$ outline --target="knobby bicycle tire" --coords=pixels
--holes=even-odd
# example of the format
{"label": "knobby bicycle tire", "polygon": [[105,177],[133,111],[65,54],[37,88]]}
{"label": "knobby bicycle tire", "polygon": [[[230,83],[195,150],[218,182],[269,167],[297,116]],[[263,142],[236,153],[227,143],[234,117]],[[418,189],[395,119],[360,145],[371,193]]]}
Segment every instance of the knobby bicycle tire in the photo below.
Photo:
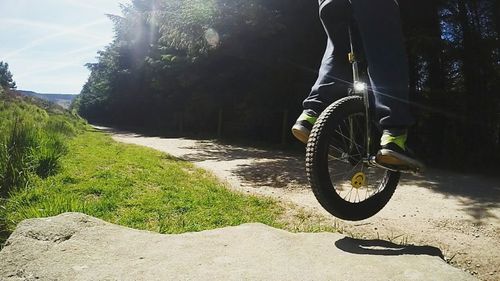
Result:
{"label": "knobby bicycle tire", "polygon": [[[307,176],[315,196],[324,209],[336,217],[346,220],[356,221],[368,218],[379,212],[388,202],[392,196],[397,186],[401,173],[385,170],[380,171],[383,175],[380,181],[379,188],[373,195],[365,200],[358,202],[351,202],[340,196],[330,178],[329,157],[329,152],[330,140],[335,133],[334,128],[341,125],[349,116],[356,115],[366,116],[363,98],[359,96],[348,96],[337,101],[329,106],[320,116],[313,127],[308,142],[306,152],[306,168]],[[378,169],[373,167],[369,169]]]}

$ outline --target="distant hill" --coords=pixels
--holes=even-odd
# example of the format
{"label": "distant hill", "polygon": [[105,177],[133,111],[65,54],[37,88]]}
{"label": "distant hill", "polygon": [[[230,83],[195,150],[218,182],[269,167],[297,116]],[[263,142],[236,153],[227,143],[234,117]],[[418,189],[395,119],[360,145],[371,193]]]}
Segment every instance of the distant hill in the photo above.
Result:
{"label": "distant hill", "polygon": [[70,106],[72,102],[77,96],[77,95],[66,94],[38,93],[32,91],[18,90],[16,92],[23,95],[28,96],[39,98],[59,105],[66,109],[68,109]]}

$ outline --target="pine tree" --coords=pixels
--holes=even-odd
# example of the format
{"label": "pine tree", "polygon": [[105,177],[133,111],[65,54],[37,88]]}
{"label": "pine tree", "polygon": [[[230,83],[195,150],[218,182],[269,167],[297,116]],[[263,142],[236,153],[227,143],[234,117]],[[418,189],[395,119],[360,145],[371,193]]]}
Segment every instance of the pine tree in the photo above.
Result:
{"label": "pine tree", "polygon": [[5,87],[3,88],[15,89],[16,87],[16,83],[14,82],[12,73],[10,72],[8,63],[1,61],[0,62],[0,86]]}

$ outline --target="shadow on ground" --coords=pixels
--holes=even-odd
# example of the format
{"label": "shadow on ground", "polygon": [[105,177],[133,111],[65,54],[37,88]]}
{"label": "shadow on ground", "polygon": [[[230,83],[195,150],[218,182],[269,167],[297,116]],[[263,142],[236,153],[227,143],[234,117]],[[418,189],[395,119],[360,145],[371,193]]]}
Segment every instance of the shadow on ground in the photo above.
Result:
{"label": "shadow on ground", "polygon": [[354,239],[354,238],[345,237],[335,242],[335,246],[339,249],[349,253],[367,255],[382,255],[386,256],[407,255],[423,255],[436,256],[444,259],[442,251],[438,248],[430,246],[399,245],[393,243],[388,241],[375,239],[375,240]]}
{"label": "shadow on ground", "polygon": [[419,187],[423,187],[442,194],[447,198],[454,197],[458,199],[466,212],[474,218],[474,224],[482,225],[482,220],[488,218],[498,218],[491,210],[500,208],[500,178],[491,178],[479,175],[465,175],[439,170],[429,170],[423,175],[417,175],[405,176],[401,183],[402,184],[415,185]]}
{"label": "shadow on ground", "polygon": [[[253,159],[257,159],[249,164],[238,164],[238,168],[234,171],[236,175],[240,177],[244,180],[260,186],[268,186],[276,188],[308,188],[308,183],[305,172],[304,161],[303,155],[287,151],[274,150],[238,145],[234,145],[217,141],[207,140],[197,140],[195,146],[185,146],[180,148],[188,150],[197,151],[181,156],[182,160],[193,162],[198,162],[215,160],[220,161],[231,161]],[[99,131],[103,131],[107,133],[118,134],[129,137],[155,137],[163,139],[180,138],[175,136],[168,136],[148,135],[133,133],[105,127],[97,127]]]}
{"label": "shadow on ground", "polygon": [[[267,186],[277,188],[284,188],[301,189],[308,188],[309,184],[306,175],[303,155],[274,150],[266,150],[250,147],[243,147],[216,143],[209,141],[197,141],[197,150],[203,152],[186,155],[183,159],[190,161],[204,161],[208,160],[229,161],[243,159],[256,159],[252,162],[247,164],[239,164],[233,172],[244,180],[260,186]],[[490,178],[479,175],[463,175],[447,171],[430,169],[422,175],[403,175],[400,185],[410,185],[428,189],[441,194],[446,198],[453,197],[461,203],[463,210],[473,218],[472,223],[481,225],[486,218],[498,218],[492,210],[500,208],[500,179]]]}
{"label": "shadow on ground", "polygon": [[[211,160],[228,161],[242,159],[257,159],[250,164],[240,164],[234,173],[246,181],[262,186],[268,186],[276,188],[308,188],[309,184],[306,175],[303,155],[274,150],[266,150],[249,147],[234,146],[203,141],[198,141],[198,148],[204,152],[195,154],[189,154],[185,159],[189,161],[198,161]],[[445,196],[445,198],[453,197],[461,203],[463,210],[471,216],[474,224],[481,225],[486,218],[498,218],[492,210],[500,208],[500,178],[494,178],[478,175],[465,175],[447,171],[430,169],[422,175],[403,174],[400,185],[411,185],[432,190]]]}
{"label": "shadow on ground", "polygon": [[309,188],[304,165],[304,157],[290,152],[285,152],[277,150],[267,150],[251,147],[237,147],[232,145],[210,142],[198,141],[196,149],[203,151],[200,153],[186,155],[183,159],[197,162],[209,160],[227,161],[256,159],[250,163],[246,164],[238,164],[234,172],[238,176],[244,180],[260,186],[268,186],[276,188]]}
{"label": "shadow on ground", "polygon": [[[257,184],[279,188],[307,188],[309,184],[305,173],[304,156],[276,150],[266,150],[250,147],[240,147],[224,144],[220,144],[209,141],[197,141],[197,149],[203,151],[202,153],[189,154],[182,158],[191,161],[201,161],[210,160],[229,161],[243,159],[256,159],[252,163],[239,165],[234,172],[243,179]],[[447,197],[455,197],[460,201],[468,213],[479,221],[483,218],[496,216],[487,209],[500,207],[500,178],[490,178],[479,175],[464,175],[447,171],[430,169],[422,175],[413,175],[407,174],[403,175],[401,185],[413,185],[440,193]]]}

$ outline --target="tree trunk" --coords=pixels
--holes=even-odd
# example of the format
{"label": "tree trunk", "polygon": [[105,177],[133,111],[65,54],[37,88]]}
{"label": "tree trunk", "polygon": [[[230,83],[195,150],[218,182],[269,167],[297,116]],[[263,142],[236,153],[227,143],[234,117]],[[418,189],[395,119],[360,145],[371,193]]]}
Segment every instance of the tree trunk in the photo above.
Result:
{"label": "tree trunk", "polygon": [[466,110],[466,126],[463,126],[462,134],[465,141],[465,148],[468,152],[469,163],[473,165],[484,164],[479,161],[484,160],[491,151],[491,136],[487,136],[488,128],[488,112],[481,105],[486,97],[484,84],[481,77],[484,68],[480,65],[481,45],[481,35],[476,33],[474,27],[470,24],[469,11],[470,6],[466,4],[465,0],[460,0],[458,4],[458,19],[463,35],[463,70],[467,109]]}
{"label": "tree trunk", "polygon": [[[439,10],[440,3],[435,0],[426,0],[421,4],[426,6],[423,14],[427,15],[425,25],[426,36],[429,36],[430,44],[424,51],[424,55],[428,63],[428,77],[427,86],[430,93],[429,102],[432,106],[445,110],[447,109],[445,86],[445,78],[442,55],[444,46],[441,37],[441,30]],[[448,121],[443,115],[433,112],[429,121],[429,133],[432,145],[430,149],[431,156],[438,160],[446,160],[450,159],[445,155],[451,155],[452,151],[443,149],[446,140],[446,136],[455,135],[455,132],[447,132],[444,130],[450,130],[450,126],[447,125]]]}

